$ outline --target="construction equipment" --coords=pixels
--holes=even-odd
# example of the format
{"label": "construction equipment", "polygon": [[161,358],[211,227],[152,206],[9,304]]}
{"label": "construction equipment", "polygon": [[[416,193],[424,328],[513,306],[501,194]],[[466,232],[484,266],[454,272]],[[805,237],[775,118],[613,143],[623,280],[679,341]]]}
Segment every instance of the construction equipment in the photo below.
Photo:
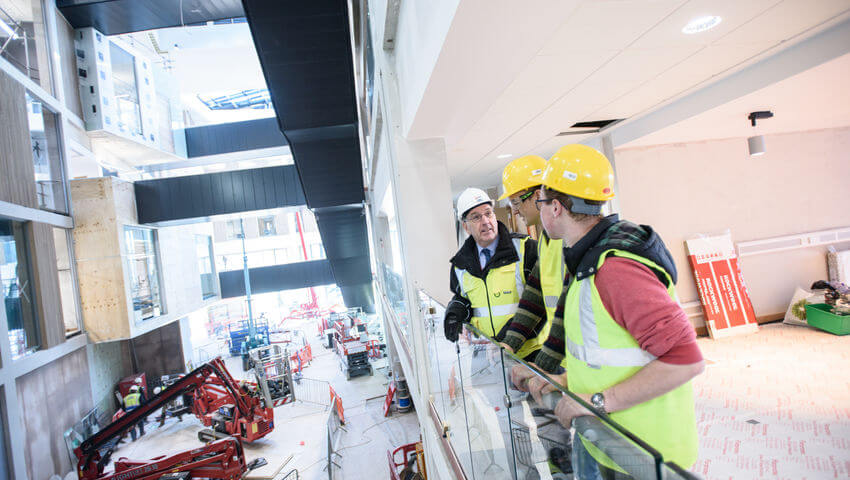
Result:
{"label": "construction equipment", "polygon": [[340,367],[348,381],[351,377],[363,374],[373,375],[373,369],[370,363],[366,343],[361,339],[361,335],[366,335],[365,325],[356,317],[349,315],[342,315],[334,322],[334,348],[340,360]]}
{"label": "construction equipment", "polygon": [[258,382],[257,382],[266,404],[275,407],[295,400],[292,379],[292,372],[287,351],[283,351],[279,345],[268,345],[251,350],[249,354]]}
{"label": "construction equipment", "polygon": [[243,450],[240,440],[234,437],[228,437],[191,450],[184,451],[168,456],[163,455],[147,460],[131,460],[123,457],[117,460],[112,471],[104,473],[102,465],[107,462],[99,462],[89,465],[80,464],[78,473],[80,480],[153,480],[157,479],[174,480],[186,480],[198,478],[212,478],[224,480],[241,480],[249,471],[268,464],[264,458],[258,458],[249,463],[245,462]]}
{"label": "construction equipment", "polygon": [[[204,425],[212,428],[199,432],[199,439],[203,441],[219,439],[231,435],[250,443],[273,430],[273,410],[260,393],[258,385],[245,382],[237,383],[227,370],[221,358],[217,357],[194,370],[154,396],[146,403],[130,411],[84,441],[74,451],[78,459],[78,474],[81,479],[112,478],[112,475],[103,477],[103,469],[108,463],[115,443],[111,440],[119,438],[145,418],[187,393],[193,394],[192,411]],[[232,459],[221,463],[221,470],[215,470],[217,475],[191,474],[200,477],[230,479],[232,472],[233,459],[242,455],[241,443],[237,439],[237,444],[231,448],[217,442],[214,450],[207,447],[186,452],[167,458],[157,457],[152,463],[140,462],[125,462],[121,468],[134,471],[117,477],[123,479],[158,478],[164,471],[190,471],[215,462],[199,459],[207,455],[215,457],[226,450],[228,454],[221,457]],[[180,457],[169,469],[155,470],[176,457]],[[154,470],[158,471],[159,475],[148,474]],[[115,472],[120,471],[117,461]]]}

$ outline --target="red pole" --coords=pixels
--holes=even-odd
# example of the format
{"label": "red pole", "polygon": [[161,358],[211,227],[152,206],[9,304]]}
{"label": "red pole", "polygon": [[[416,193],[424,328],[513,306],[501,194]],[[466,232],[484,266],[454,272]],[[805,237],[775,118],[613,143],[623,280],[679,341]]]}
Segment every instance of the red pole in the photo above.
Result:
{"label": "red pole", "polygon": [[[302,250],[305,261],[309,260],[306,247],[302,226],[300,215],[300,210],[295,213],[297,228],[299,233],[302,246]],[[310,287],[309,289],[311,296],[313,308],[318,308],[317,299],[313,287]]]}

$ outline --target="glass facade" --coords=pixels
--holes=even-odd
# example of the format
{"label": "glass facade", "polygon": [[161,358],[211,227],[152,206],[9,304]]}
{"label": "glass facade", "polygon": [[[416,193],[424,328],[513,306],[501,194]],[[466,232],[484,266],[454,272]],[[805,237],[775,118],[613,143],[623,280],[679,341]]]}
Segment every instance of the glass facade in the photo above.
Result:
{"label": "glass facade", "polygon": [[205,235],[196,235],[196,250],[198,258],[199,269],[201,278],[202,295],[204,299],[210,298],[216,296],[215,279],[215,271],[212,260],[213,256],[212,237]]}
{"label": "glass facade", "polygon": [[52,87],[46,34],[41,0],[21,0],[17,1],[0,1],[0,55],[11,64],[45,89],[48,93],[52,93]]}
{"label": "glass facade", "polygon": [[156,240],[156,231],[140,227],[125,226],[125,269],[129,278],[134,315],[136,322],[142,321],[164,314],[162,298]]}
{"label": "glass facade", "polygon": [[119,120],[118,127],[120,131],[141,136],[142,132],[141,112],[135,62],[135,57],[116,45],[110,42],[110,53],[112,69],[112,77],[117,111]]}
{"label": "glass facade", "polygon": [[40,209],[61,213],[68,213],[67,201],[64,184],[64,169],[62,160],[59,129],[58,124],[58,115],[51,111],[40,101],[27,93],[26,97],[29,127],[38,205]]}
{"label": "glass facade", "polygon": [[36,304],[27,231],[24,223],[0,218],[0,286],[2,290],[13,359],[20,358],[39,349],[38,309]]}

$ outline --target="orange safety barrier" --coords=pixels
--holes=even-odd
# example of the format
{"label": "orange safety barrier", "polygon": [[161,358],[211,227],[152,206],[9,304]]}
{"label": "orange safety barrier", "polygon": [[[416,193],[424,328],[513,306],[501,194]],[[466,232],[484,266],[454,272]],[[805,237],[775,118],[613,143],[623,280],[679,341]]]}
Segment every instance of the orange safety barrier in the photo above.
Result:
{"label": "orange safety barrier", "polygon": [[333,388],[329,384],[329,388],[330,398],[331,404],[334,404],[334,399],[336,404],[337,412],[341,424],[345,425],[344,411],[341,397],[335,392]]}

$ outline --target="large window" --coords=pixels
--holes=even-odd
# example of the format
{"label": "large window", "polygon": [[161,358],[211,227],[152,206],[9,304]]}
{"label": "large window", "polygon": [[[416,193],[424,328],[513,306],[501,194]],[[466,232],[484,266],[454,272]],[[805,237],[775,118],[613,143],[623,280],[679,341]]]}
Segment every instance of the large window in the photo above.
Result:
{"label": "large window", "polygon": [[238,219],[234,220],[226,220],[226,239],[231,240],[241,238],[242,231],[241,220]]}
{"label": "large window", "polygon": [[53,228],[60,293],[60,297],[66,337],[80,332],[79,312],[77,302],[77,289],[76,280],[73,269],[73,256],[71,246],[70,231],[62,228]]}
{"label": "large window", "polygon": [[34,291],[32,279],[30,256],[24,223],[4,219],[0,219],[0,285],[2,289],[12,355],[13,360],[37,350],[40,344]]}
{"label": "large window", "polygon": [[49,57],[47,49],[46,33],[42,5],[42,0],[2,0],[0,4],[0,55],[10,63],[51,94],[52,92],[50,77]]}
{"label": "large window", "polygon": [[113,85],[117,111],[119,119],[118,126],[120,131],[136,135],[142,135],[141,120],[141,114],[135,63],[135,57],[110,41],[110,51]]}
{"label": "large window", "polygon": [[156,241],[156,234],[155,230],[139,227],[125,226],[125,264],[130,283],[135,321],[141,321],[164,314],[162,302]]}
{"label": "large window", "polygon": [[212,237],[204,235],[196,235],[196,250],[198,258],[200,275],[201,279],[202,295],[204,299],[210,298],[216,296],[215,285],[215,272],[212,260],[213,256],[212,251]]}
{"label": "large window", "polygon": [[38,205],[42,209],[62,213],[68,213],[64,184],[64,171],[59,140],[58,116],[45,107],[42,102],[27,93],[26,97],[30,135]]}
{"label": "large window", "polygon": [[267,217],[262,217],[258,219],[258,224],[259,228],[260,236],[273,236],[277,234],[273,216],[269,216]]}

